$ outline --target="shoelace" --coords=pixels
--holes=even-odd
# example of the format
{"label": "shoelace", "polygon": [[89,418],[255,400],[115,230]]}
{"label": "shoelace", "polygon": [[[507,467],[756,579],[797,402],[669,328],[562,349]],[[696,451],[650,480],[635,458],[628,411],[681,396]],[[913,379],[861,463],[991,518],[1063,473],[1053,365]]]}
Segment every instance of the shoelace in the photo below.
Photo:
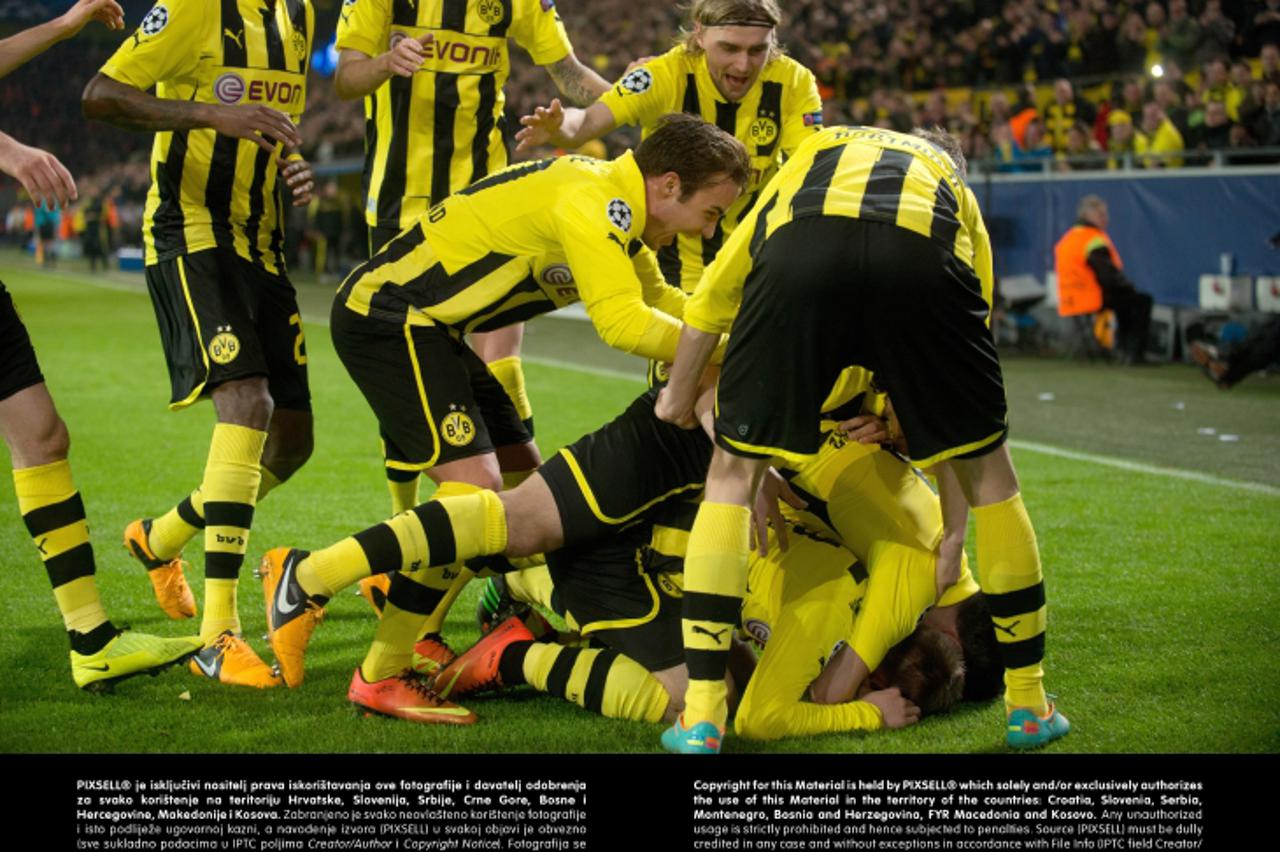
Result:
{"label": "shoelace", "polygon": [[448,702],[437,694],[425,678],[412,669],[407,669],[397,676],[409,689],[429,700],[434,706],[444,706]]}

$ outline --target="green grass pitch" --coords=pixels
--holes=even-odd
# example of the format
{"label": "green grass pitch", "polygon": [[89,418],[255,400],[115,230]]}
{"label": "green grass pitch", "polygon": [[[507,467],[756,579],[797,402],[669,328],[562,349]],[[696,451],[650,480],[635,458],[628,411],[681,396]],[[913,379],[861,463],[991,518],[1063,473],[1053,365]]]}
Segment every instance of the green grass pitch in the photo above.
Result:
{"label": "green grass pitch", "polygon": [[[1280,390],[1275,379],[1254,379],[1229,394],[1219,393],[1187,366],[1131,371],[1045,361],[1011,361],[1006,365],[1018,468],[1041,545],[1051,606],[1046,682],[1075,726],[1070,736],[1049,748],[1056,752],[1275,752],[1280,749],[1280,618],[1280,434],[1276,416]],[[110,697],[81,694],[68,676],[66,639],[43,572],[20,521],[8,477],[0,487],[0,624],[0,752],[653,752],[660,727],[600,719],[562,701],[523,690],[469,702],[482,721],[469,729],[454,729],[355,716],[344,692],[375,626],[372,612],[352,591],[337,597],[312,643],[304,686],[261,692],[217,686],[180,671],[126,682]],[[105,286],[87,284],[82,273],[39,273],[15,258],[4,257],[0,269],[32,334],[49,385],[72,434],[72,467],[88,509],[104,599],[115,621],[170,636],[195,628],[164,619],[139,568],[120,547],[120,531],[131,518],[163,512],[199,481],[213,423],[207,403],[177,415],[166,412],[167,381],[150,306],[138,280],[114,275]],[[239,593],[246,636],[266,658],[261,589],[249,572],[265,548],[280,545],[320,547],[382,518],[388,507],[372,415],[335,358],[324,326],[326,294],[319,288],[303,288],[317,433],[315,456],[298,476],[260,505]],[[545,453],[607,420],[641,389],[640,381],[550,365],[533,354],[526,369]],[[984,752],[1001,750],[1001,708],[975,704],[900,732],[808,738],[764,746],[730,739],[732,751],[847,752]],[[557,361],[603,362],[598,343],[564,344],[585,324],[560,321],[532,328],[529,348]],[[473,584],[451,614],[447,632],[458,647],[475,638]],[[1240,441],[1222,441],[1199,430],[1238,433]],[[188,571],[200,599],[199,569]],[[186,554],[199,566],[198,545]]]}

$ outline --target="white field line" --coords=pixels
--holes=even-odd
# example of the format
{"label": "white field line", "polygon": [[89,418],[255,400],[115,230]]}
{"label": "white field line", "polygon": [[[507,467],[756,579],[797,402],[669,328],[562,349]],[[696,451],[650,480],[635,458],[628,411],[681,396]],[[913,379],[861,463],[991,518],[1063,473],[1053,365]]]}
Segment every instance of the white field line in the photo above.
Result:
{"label": "white field line", "polygon": [[[1078,451],[1035,442],[1010,440],[1009,445],[1014,448],[1137,473],[1196,482],[1209,485],[1270,496],[1280,497],[1280,487],[1259,483],[1224,478],[1205,473],[1161,466],[1119,458]],[[525,362],[554,367],[602,377],[627,381],[639,385],[645,381],[638,373],[587,366],[557,359],[525,357]],[[76,279],[90,285],[115,290],[139,292],[139,287],[120,281],[94,277],[77,272],[50,270],[51,274]],[[328,326],[328,315],[308,320],[309,324]]]}
{"label": "white field line", "polygon": [[1118,458],[1071,450],[1039,443],[1016,440],[1009,440],[1010,446],[1014,448],[1139,473],[1197,482],[1210,485],[1272,496],[1280,496],[1280,488],[1266,484],[1223,478],[1204,473],[1160,466]]}

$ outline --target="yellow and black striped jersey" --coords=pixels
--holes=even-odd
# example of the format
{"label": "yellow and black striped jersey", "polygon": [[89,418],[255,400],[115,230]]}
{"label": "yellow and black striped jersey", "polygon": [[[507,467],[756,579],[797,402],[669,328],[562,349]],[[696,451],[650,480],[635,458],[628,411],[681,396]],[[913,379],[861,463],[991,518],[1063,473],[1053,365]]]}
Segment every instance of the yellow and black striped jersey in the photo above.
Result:
{"label": "yellow and black striped jersey", "polygon": [[715,256],[725,237],[755,201],[758,192],[773,175],[778,165],[822,125],[822,105],[813,73],[784,55],[766,62],[748,94],[739,102],[726,101],[714,84],[703,52],[691,53],[683,46],[679,46],[626,73],[601,99],[619,125],[639,125],[646,136],[662,116],[677,111],[698,115],[738,138],[747,147],[752,167],[750,182],[737,202],[728,209],[712,239],[681,235],[675,244],[659,252],[666,280],[691,292],[705,266]]}
{"label": "yellow and black striped jersey", "polygon": [[870,127],[831,127],[806,140],[761,193],[759,201],[731,235],[691,297],[683,319],[693,327],[706,332],[727,332],[740,303],[742,288],[759,249],[774,231],[795,219],[810,216],[842,216],[892,224],[933,239],[977,275],[988,307],[992,303],[993,275],[990,240],[975,197],[948,156],[921,137]]}
{"label": "yellow and black striped jersey", "polygon": [[[313,10],[308,0],[160,0],[101,70],[104,75],[144,91],[154,87],[159,98],[217,104],[260,104],[282,111],[297,123],[306,103],[306,77],[313,26]],[[210,128],[156,132],[151,159],[152,183],[145,208],[143,230],[148,265],[217,246],[232,247],[238,255],[272,273],[283,273],[283,185],[277,179],[277,157],[253,142],[220,135]]]}
{"label": "yellow and black striped jersey", "polygon": [[552,0],[345,0],[338,22],[336,48],[355,50],[372,57],[382,54],[402,38],[432,34],[423,68],[411,78],[393,76],[365,99],[366,147],[363,179],[366,192],[366,220],[369,225],[398,230],[408,226],[441,199],[508,164],[501,128],[505,97],[502,89],[510,70],[508,39],[514,40],[540,65],[552,64],[568,56],[572,48]]}
{"label": "yellow and black striped jersey", "polygon": [[662,281],[654,254],[639,241],[645,225],[645,184],[630,152],[613,161],[571,156],[519,164],[492,175],[445,199],[354,271],[339,289],[338,299],[356,314],[398,324],[447,326],[460,332],[487,331],[525,320],[580,300],[599,334],[608,345],[646,357],[673,359],[685,295]]}

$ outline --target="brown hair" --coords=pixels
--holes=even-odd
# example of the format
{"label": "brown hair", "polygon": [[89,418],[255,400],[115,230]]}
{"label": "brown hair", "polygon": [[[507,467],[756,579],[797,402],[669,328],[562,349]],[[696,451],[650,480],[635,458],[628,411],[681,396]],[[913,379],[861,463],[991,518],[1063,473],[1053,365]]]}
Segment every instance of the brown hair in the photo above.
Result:
{"label": "brown hair", "polygon": [[921,625],[908,637],[890,650],[878,670],[889,685],[898,687],[902,695],[920,707],[922,716],[945,712],[960,701],[964,689],[965,669],[959,645],[940,630]]}
{"label": "brown hair", "polygon": [[[688,53],[696,54],[702,51],[695,38],[695,31],[698,25],[704,28],[719,26],[756,26],[774,29],[781,24],[782,15],[777,0],[692,0],[687,7],[689,26],[681,28],[677,41],[683,45]],[[783,53],[775,38],[771,37],[769,59],[777,58]]]}
{"label": "brown hair", "polygon": [[956,606],[956,632],[962,650],[965,673],[963,701],[979,701],[988,700],[999,695],[1003,687],[1004,668],[998,640],[992,625],[990,609],[985,594],[979,591]]}
{"label": "brown hair", "polygon": [[936,125],[928,128],[918,127],[912,129],[911,135],[924,139],[951,159],[962,178],[967,176],[967,163],[960,140],[948,131]]}
{"label": "brown hair", "polygon": [[635,160],[644,176],[651,177],[672,172],[677,174],[681,182],[681,202],[702,188],[727,180],[733,181],[741,190],[747,186],[750,172],[750,162],[745,146],[733,136],[696,116],[676,113],[662,117],[653,132],[642,141],[635,151]]}

